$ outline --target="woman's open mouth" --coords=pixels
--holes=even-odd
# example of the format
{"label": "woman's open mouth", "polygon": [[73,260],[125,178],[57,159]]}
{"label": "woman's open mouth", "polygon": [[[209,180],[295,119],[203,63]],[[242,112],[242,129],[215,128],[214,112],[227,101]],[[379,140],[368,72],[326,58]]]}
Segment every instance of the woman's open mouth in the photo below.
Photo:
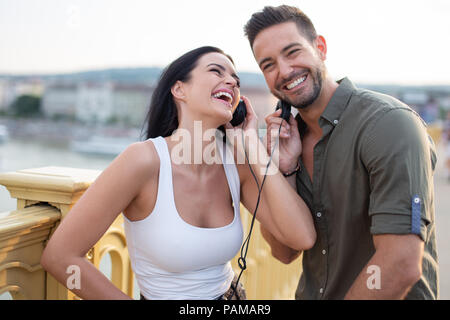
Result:
{"label": "woman's open mouth", "polygon": [[213,91],[212,97],[215,99],[220,101],[225,104],[229,107],[232,108],[233,98],[233,93],[230,91],[223,89],[221,89],[214,92]]}

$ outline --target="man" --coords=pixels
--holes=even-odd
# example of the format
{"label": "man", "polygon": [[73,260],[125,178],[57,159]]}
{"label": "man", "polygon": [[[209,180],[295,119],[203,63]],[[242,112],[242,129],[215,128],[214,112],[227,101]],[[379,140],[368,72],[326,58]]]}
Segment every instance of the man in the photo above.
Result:
{"label": "man", "polygon": [[[272,93],[299,110],[296,119],[291,116],[288,124],[280,119],[280,110],[266,117],[268,132],[268,151],[273,140],[269,133],[281,125],[279,167],[308,205],[313,215],[318,239],[313,248],[303,252],[303,271],[296,293],[296,299],[438,299],[437,257],[434,225],[433,176],[436,159],[434,146],[420,117],[406,105],[389,96],[357,88],[346,78],[336,82],[330,77],[325,65],[327,47],[325,39],[316,33],[314,26],[306,15],[294,6],[267,7],[252,16],[244,28],[256,60]],[[270,245],[274,256],[285,263],[289,263],[302,254],[281,243],[265,230],[261,231]]]}

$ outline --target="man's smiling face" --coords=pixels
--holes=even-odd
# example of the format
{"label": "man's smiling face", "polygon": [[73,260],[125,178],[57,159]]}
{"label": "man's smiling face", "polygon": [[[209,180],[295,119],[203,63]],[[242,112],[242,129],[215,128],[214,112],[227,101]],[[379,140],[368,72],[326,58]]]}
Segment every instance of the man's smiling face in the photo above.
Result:
{"label": "man's smiling face", "polygon": [[325,53],[319,49],[316,40],[312,43],[298,30],[297,25],[293,22],[286,22],[271,26],[261,31],[255,38],[252,49],[256,60],[263,73],[268,86],[272,94],[298,108],[305,108],[314,102],[320,94],[322,87],[322,80],[325,67],[324,65]]}

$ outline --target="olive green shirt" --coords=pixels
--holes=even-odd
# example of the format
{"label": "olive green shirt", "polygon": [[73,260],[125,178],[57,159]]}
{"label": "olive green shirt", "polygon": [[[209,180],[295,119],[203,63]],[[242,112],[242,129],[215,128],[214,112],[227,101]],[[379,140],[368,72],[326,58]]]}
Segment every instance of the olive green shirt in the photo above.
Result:
{"label": "olive green shirt", "polygon": [[[408,292],[407,299],[436,299],[438,295],[438,270],[435,234],[433,175],[436,159],[434,144],[427,134],[425,125],[415,111],[393,97],[355,87],[349,79],[338,81],[339,85],[319,120],[319,124],[323,131],[323,136],[314,148],[314,169],[312,182],[300,158],[300,169],[296,177],[297,191],[311,210],[318,238],[313,248],[303,253],[303,271],[296,293],[296,299],[343,299],[360,272],[373,273],[372,269],[367,270],[367,264],[375,252],[373,235],[384,234],[417,234],[424,242],[424,250],[421,280]],[[307,128],[298,114],[297,118],[301,137]]]}

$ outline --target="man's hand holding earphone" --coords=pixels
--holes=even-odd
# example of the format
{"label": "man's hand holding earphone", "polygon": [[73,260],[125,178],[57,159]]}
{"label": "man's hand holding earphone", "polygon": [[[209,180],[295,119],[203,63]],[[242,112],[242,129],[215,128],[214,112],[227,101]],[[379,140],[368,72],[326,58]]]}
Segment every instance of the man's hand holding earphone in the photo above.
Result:
{"label": "man's hand holding earphone", "polygon": [[298,158],[300,157],[302,150],[302,145],[297,122],[291,113],[288,123],[280,117],[282,110],[278,108],[278,110],[268,115],[265,119],[267,127],[267,133],[263,140],[263,142],[269,155],[271,154],[274,145],[279,137],[279,146],[274,150],[280,154],[274,154],[273,159],[278,162],[277,164],[280,171],[284,174],[288,174],[296,170],[298,163]]}

